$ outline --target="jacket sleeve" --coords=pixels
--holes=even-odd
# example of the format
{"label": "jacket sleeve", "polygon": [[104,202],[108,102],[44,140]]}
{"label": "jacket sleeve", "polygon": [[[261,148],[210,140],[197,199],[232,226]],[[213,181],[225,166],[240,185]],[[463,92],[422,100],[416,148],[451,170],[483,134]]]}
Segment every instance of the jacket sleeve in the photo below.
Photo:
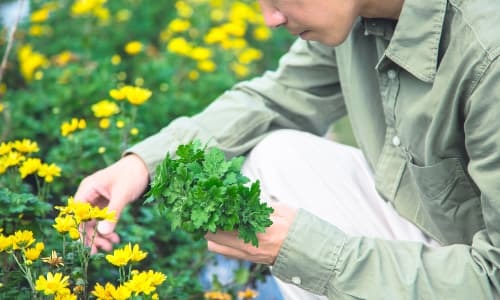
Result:
{"label": "jacket sleeve", "polygon": [[297,40],[292,46],[288,53],[283,56],[276,71],[268,71],[262,76],[236,85],[219,97],[200,113],[191,117],[181,117],[173,121],[162,130],[130,148],[124,153],[135,153],[145,161],[151,176],[153,176],[156,165],[164,159],[167,152],[173,153],[179,144],[186,143],[195,138],[224,150],[229,157],[243,154],[250,149],[268,132],[282,128],[292,128],[311,132],[317,134],[324,134],[332,122],[346,113],[336,68],[334,49],[317,43]]}
{"label": "jacket sleeve", "polygon": [[477,299],[500,299],[500,118],[500,60],[496,60],[488,67],[468,101],[465,110],[464,128],[466,145],[470,160],[467,167],[469,173],[480,190],[481,206],[485,227],[475,233],[471,245],[455,244],[438,247],[430,247],[420,243],[404,241],[391,241],[362,237],[350,237],[336,227],[304,211],[300,211],[291,228],[273,268],[273,274],[286,282],[298,284],[302,288],[317,294],[325,295],[330,299],[450,299],[458,300]]}

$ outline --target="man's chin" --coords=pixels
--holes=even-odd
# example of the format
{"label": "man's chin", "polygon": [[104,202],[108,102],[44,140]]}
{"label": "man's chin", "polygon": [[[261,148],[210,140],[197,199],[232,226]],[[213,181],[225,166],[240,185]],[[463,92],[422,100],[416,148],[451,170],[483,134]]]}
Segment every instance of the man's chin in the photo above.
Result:
{"label": "man's chin", "polygon": [[346,37],[342,39],[337,39],[329,37],[326,37],[318,35],[311,31],[305,31],[301,33],[300,32],[299,37],[302,39],[308,41],[312,41],[320,43],[326,46],[334,47],[339,45],[345,41]]}

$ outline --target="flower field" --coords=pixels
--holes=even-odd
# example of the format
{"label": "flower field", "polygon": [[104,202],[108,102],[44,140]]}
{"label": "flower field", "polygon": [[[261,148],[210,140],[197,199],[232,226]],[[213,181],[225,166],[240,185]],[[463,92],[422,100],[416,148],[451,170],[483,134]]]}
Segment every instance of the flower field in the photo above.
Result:
{"label": "flower field", "polygon": [[[25,16],[3,23],[0,44],[0,199],[0,299],[254,299],[256,295],[254,283],[265,274],[266,269],[258,266],[237,269],[232,283],[219,283],[216,277],[211,290],[205,290],[200,283],[199,272],[211,258],[204,240],[194,240],[191,235],[181,231],[171,231],[167,220],[140,199],[123,212],[117,228],[122,240],[113,252],[92,254],[79,240],[92,239],[81,229],[84,222],[115,219],[113,212],[83,204],[72,198],[81,180],[87,175],[117,160],[125,149],[160,129],[178,116],[195,114],[204,108],[220,94],[238,81],[253,77],[277,65],[277,59],[291,45],[292,37],[280,29],[271,31],[264,26],[256,1],[216,0],[106,0],[12,1],[15,13],[30,8]],[[0,1],[0,10],[6,1]]]}

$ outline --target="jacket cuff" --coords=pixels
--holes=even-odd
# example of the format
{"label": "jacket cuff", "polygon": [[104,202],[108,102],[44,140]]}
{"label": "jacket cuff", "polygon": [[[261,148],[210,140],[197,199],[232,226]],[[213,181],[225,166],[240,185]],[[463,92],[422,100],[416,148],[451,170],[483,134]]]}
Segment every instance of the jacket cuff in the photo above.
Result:
{"label": "jacket cuff", "polygon": [[274,265],[271,268],[272,274],[285,282],[293,284],[303,289],[323,296],[326,292],[327,285],[336,271],[336,266],[345,243],[348,236],[335,226],[308,212],[300,208],[298,213],[282,246]]}

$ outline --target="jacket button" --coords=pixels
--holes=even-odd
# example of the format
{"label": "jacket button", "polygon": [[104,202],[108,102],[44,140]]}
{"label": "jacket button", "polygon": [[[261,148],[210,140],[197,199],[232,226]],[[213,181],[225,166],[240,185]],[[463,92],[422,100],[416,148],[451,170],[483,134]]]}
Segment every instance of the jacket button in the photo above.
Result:
{"label": "jacket button", "polygon": [[393,80],[395,79],[397,75],[395,70],[391,69],[389,71],[388,69],[387,75],[389,79]]}
{"label": "jacket button", "polygon": [[295,276],[291,278],[291,280],[294,284],[299,285],[301,284],[301,280],[300,277],[296,276]]}
{"label": "jacket button", "polygon": [[397,135],[393,137],[392,140],[392,144],[397,147],[398,146],[401,144],[400,138]]}

